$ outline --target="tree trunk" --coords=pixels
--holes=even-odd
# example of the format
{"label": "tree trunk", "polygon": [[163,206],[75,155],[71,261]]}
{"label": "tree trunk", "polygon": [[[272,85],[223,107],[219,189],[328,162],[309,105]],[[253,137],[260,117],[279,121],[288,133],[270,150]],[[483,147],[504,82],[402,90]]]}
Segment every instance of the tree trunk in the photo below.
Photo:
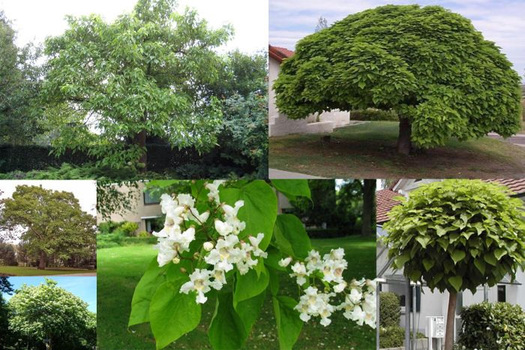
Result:
{"label": "tree trunk", "polygon": [[409,119],[405,118],[400,118],[399,128],[399,132],[397,144],[397,152],[405,155],[409,155],[412,149],[411,136],[411,124]]}
{"label": "tree trunk", "polygon": [[371,236],[375,230],[373,228],[373,216],[375,213],[374,208],[374,204],[376,184],[376,179],[364,179],[363,197],[363,201],[362,224],[362,236]]}
{"label": "tree trunk", "polygon": [[45,252],[41,251],[40,253],[39,260],[39,264],[38,269],[41,270],[45,270],[46,266],[46,256]]}
{"label": "tree trunk", "polygon": [[[147,135],[145,130],[142,130],[134,136],[133,143],[138,146],[142,148],[146,148],[146,137]],[[139,169],[141,173],[142,172],[146,172],[147,170],[147,152],[145,152],[139,157],[138,162],[143,164],[143,167]]]}
{"label": "tree trunk", "polygon": [[454,340],[454,335],[455,319],[456,311],[457,293],[449,292],[449,302],[448,306],[447,317],[445,337],[445,350],[453,350]]}

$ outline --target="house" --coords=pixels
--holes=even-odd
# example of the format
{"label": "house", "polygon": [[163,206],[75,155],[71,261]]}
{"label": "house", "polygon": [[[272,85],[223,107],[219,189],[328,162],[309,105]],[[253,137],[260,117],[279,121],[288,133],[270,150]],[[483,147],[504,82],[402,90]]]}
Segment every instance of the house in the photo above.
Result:
{"label": "house", "polygon": [[160,203],[160,198],[145,189],[145,184],[142,182],[137,183],[137,188],[132,188],[125,186],[118,187],[118,191],[126,195],[130,195],[132,204],[131,209],[123,212],[114,213],[108,218],[103,218],[99,213],[97,216],[97,224],[108,221],[121,222],[125,221],[137,223],[139,227],[136,233],[144,231],[151,232],[160,230],[163,227],[156,227],[158,218],[162,217],[162,213]]}
{"label": "house", "polygon": [[[376,215],[378,240],[376,261],[378,274],[378,278],[385,280],[381,290],[394,292],[401,296],[402,313],[404,313],[405,300],[407,296],[406,287],[407,282],[401,271],[395,271],[390,266],[391,262],[388,258],[388,248],[382,245],[380,238],[388,233],[383,228],[383,224],[389,220],[388,213],[399,201],[395,198],[400,196],[408,197],[411,191],[426,183],[434,182],[439,180],[409,179],[401,179],[388,188],[376,192],[377,203],[377,210]],[[512,282],[506,277],[496,285],[492,287],[480,286],[474,294],[469,291],[462,292],[458,296],[456,319],[460,321],[459,313],[462,308],[486,300],[490,302],[503,301],[519,305],[525,310],[525,272],[520,270],[516,276],[516,280]],[[415,300],[411,327],[424,334],[427,327],[427,316],[446,316],[448,301],[448,292],[442,293],[438,291],[431,292],[429,288],[424,285],[412,287],[409,296],[411,300]],[[519,198],[525,202],[525,179],[491,179],[486,181],[499,183],[506,186],[514,193],[514,197]],[[455,338],[459,331],[461,322],[457,322]],[[405,327],[405,318],[402,316],[401,326]]]}
{"label": "house", "polygon": [[294,52],[285,48],[269,45],[269,136],[279,136],[297,133],[331,133],[335,128],[344,126],[350,124],[350,112],[336,110],[312,115],[304,119],[295,120],[286,118],[286,115],[280,113],[277,108],[275,102],[275,93],[273,89],[273,83],[278,76],[281,63],[286,59],[293,56]]}

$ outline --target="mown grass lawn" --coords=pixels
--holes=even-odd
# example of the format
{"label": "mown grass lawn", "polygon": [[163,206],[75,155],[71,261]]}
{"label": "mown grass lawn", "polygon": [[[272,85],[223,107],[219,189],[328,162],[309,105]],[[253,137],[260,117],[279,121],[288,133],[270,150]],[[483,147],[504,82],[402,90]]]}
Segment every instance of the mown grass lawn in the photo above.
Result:
{"label": "mown grass lawn", "polygon": [[90,270],[70,268],[50,268],[43,270],[39,270],[33,267],[4,266],[0,266],[0,275],[19,276],[39,276],[56,275],[79,274],[89,273],[90,274],[96,273],[96,270]]}
{"label": "mown grass lawn", "polygon": [[[131,245],[98,250],[98,345],[100,350],[131,349],[155,349],[154,341],[148,325],[140,325],[128,330],[127,325],[133,291],[150,261],[157,255],[151,245]],[[332,324],[326,328],[314,322],[307,323],[303,328],[300,338],[295,347],[297,349],[375,349],[375,330],[368,327],[360,327],[342,317],[342,313],[332,316]],[[313,245],[322,252],[326,252],[333,248],[341,247],[345,249],[349,267],[346,278],[375,278],[375,253],[376,247],[375,238],[346,237],[334,239],[318,239],[312,240]],[[270,299],[268,299],[244,349],[279,349],[273,314],[273,307]],[[168,347],[168,349],[212,349],[207,339],[206,331],[214,310],[214,302],[204,303],[201,325],[196,329]],[[293,279],[283,278],[281,285],[285,293],[297,293],[297,288]]]}
{"label": "mown grass lawn", "polygon": [[462,142],[452,139],[444,146],[424,151],[408,156],[401,155],[396,152],[396,145],[398,133],[398,122],[371,122],[369,123],[336,129],[331,135],[331,142],[322,142],[322,135],[292,135],[270,138],[269,163],[270,168],[290,171],[331,178],[452,178],[456,177],[473,178],[500,178],[504,177],[515,178],[525,176],[525,149],[503,141],[486,137],[476,140]]}

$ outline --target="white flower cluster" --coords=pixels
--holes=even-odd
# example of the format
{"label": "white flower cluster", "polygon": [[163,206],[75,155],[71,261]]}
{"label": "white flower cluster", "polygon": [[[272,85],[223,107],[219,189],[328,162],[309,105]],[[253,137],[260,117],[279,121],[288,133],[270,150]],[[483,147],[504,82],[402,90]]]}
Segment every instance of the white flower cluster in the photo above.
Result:
{"label": "white flower cluster", "polygon": [[[298,261],[291,265],[292,272],[290,276],[295,277],[298,284],[303,287],[304,294],[300,298],[299,302],[295,309],[299,311],[301,320],[307,322],[313,317],[320,317],[322,326],[328,326],[331,322],[330,317],[336,310],[345,310],[343,315],[348,319],[352,320],[361,325],[365,323],[375,329],[376,303],[375,281],[367,280],[353,281],[348,284],[343,278],[343,273],[348,264],[344,257],[344,252],[342,248],[331,250],[329,254],[325,254],[322,258],[319,252],[315,250],[311,250],[304,262]],[[278,265],[285,267],[291,264],[293,258],[289,257],[281,260]],[[324,289],[320,291],[316,286],[316,280],[322,282]],[[336,306],[336,299],[340,299],[344,295],[344,300]]]}
{"label": "white flower cluster", "polygon": [[[205,188],[209,190],[208,197],[216,207],[214,225],[214,232],[209,236],[210,240],[202,245],[202,254],[198,254],[199,259],[203,259],[206,264],[212,265],[212,269],[204,268],[196,268],[190,275],[190,280],[181,286],[180,292],[187,294],[194,290],[197,294],[196,302],[204,304],[208,298],[204,295],[212,289],[220,290],[226,282],[226,273],[236,268],[240,274],[245,274],[258,264],[258,257],[267,258],[267,253],[260,249],[259,245],[264,237],[264,233],[259,233],[256,237],[250,236],[247,243],[239,239],[237,235],[245,229],[246,224],[237,218],[238,210],[244,206],[243,200],[237,201],[233,207],[220,202],[219,188],[225,181],[217,180],[212,183],[205,184]],[[206,223],[210,215],[209,211],[200,214],[195,207],[195,200],[189,194],[180,194],[175,198],[165,194],[161,198],[162,211],[166,214],[165,226],[162,230],[154,235],[160,238],[156,247],[159,251],[157,259],[160,267],[171,262],[178,264],[181,258],[180,254],[189,250],[190,243],[195,240],[196,230],[194,225],[201,226]],[[191,225],[186,229],[190,221]]]}

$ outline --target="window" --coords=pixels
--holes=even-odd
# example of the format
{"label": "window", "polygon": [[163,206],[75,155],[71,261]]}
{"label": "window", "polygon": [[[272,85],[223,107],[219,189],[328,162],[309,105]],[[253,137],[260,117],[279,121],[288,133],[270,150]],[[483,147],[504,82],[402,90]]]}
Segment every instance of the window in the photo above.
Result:
{"label": "window", "polygon": [[151,192],[147,190],[145,191],[144,192],[144,204],[146,205],[150,205],[159,204],[160,202],[160,194],[157,192]]}
{"label": "window", "polygon": [[497,288],[497,298],[498,302],[506,302],[506,286],[504,285],[498,285]]}

